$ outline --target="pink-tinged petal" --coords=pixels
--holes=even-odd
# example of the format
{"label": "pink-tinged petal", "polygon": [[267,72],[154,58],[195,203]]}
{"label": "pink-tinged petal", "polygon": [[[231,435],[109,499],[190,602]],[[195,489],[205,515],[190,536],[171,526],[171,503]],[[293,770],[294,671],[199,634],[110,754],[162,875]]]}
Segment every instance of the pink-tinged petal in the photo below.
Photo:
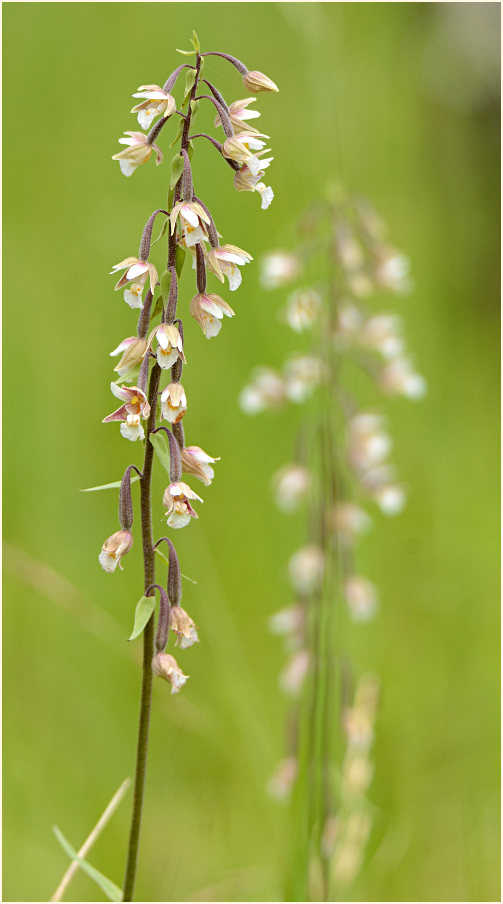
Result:
{"label": "pink-tinged petal", "polygon": [[192,208],[189,204],[184,204],[181,209],[180,214],[189,224],[195,228],[199,225],[199,218],[196,212]]}
{"label": "pink-tinged petal", "polygon": [[162,163],[163,159],[163,153],[159,147],[155,144],[153,144],[152,147],[156,155],[156,165],[158,165]]}
{"label": "pink-tinged petal", "polygon": [[158,282],[158,276],[157,271],[153,263],[147,263],[147,267],[149,272],[150,280],[150,288],[153,296],[156,286]]}
{"label": "pink-tinged petal", "polygon": [[116,382],[112,382],[110,387],[112,392],[115,396],[123,401],[129,401],[130,395],[126,387],[119,386]]}
{"label": "pink-tinged petal", "polygon": [[131,265],[135,263],[138,259],[134,257],[128,257],[122,261],[117,264],[115,264],[109,274],[112,275],[118,271],[127,268]]}
{"label": "pink-tinged petal", "polygon": [[130,266],[126,274],[126,276],[128,281],[133,281],[137,277],[143,274],[148,270],[148,266],[146,262],[139,261]]}
{"label": "pink-tinged petal", "polygon": [[120,354],[128,348],[130,344],[136,341],[138,337],[132,337],[124,339],[111,353],[110,351],[110,356],[116,356]]}
{"label": "pink-tinged petal", "polygon": [[111,414],[107,416],[103,419],[103,423],[115,421],[125,421],[127,418],[127,410],[125,405],[122,405],[121,407]]}

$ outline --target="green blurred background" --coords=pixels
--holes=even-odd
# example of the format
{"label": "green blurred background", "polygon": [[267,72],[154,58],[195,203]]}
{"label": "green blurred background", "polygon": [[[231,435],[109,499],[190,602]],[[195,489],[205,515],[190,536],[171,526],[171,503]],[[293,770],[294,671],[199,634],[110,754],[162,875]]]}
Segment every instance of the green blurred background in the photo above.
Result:
{"label": "green blurred background", "polygon": [[[380,619],[359,629],[358,656],[383,679],[375,752],[376,772],[370,795],[376,816],[365,868],[352,893],[352,900],[491,900],[499,898],[498,342],[499,326],[499,4],[365,3],[8,3],[4,3],[4,383],[5,391],[4,494],[4,900],[47,901],[68,863],[50,830],[55,822],[77,847],[123,779],[133,771],[142,644],[126,644],[141,586],[140,543],[113,579],[99,569],[97,558],[103,539],[116,529],[116,494],[79,494],[79,488],[119,479],[127,463],[140,461],[140,447],[120,440],[117,428],[100,421],[112,409],[110,349],[133,331],[134,318],[107,274],[114,262],[136,252],[141,228],[152,210],[164,204],[168,169],[149,164],[126,181],[110,158],[124,129],[136,128],[130,96],[141,83],[164,82],[195,27],[204,49],[225,50],[273,77],[281,94],[259,97],[260,127],[270,135],[275,160],[268,174],[277,198],[263,213],[255,195],[235,193],[230,172],[209,146],[198,146],[193,163],[196,184],[225,238],[259,256],[269,248],[291,244],[295,217],[333,178],[371,199],[390,226],[392,241],[411,256],[416,289],[402,306],[417,364],[430,383],[423,403],[387,402],[395,440],[394,458],[411,493],[405,514],[380,524],[365,547],[362,568],[381,588]],[[236,398],[254,364],[282,362],[287,338],[275,315],[285,296],[260,292],[256,262],[231,300],[238,316],[208,343],[193,322],[186,322],[188,439],[222,458],[198,522],[176,536],[183,571],[199,583],[185,583],[184,603],[201,628],[202,643],[179,657],[191,678],[183,693],[170,698],[168,685],[156,686],[137,900],[281,900],[288,812],[267,797],[264,784],[283,752],[285,704],[276,683],[284,655],[266,629],[267,614],[290,601],[285,561],[303,538],[302,515],[289,520],[273,509],[268,490],[269,475],[290,458],[295,412],[252,420],[240,413]],[[122,882],[131,793],[88,858],[117,882]],[[216,58],[206,69],[229,102],[245,95],[238,74]],[[67,896],[72,900],[100,900],[97,887],[79,873]],[[182,307],[190,300],[190,275],[184,274]],[[161,530],[161,505],[156,506],[155,530]],[[210,125],[210,110],[201,110],[201,122]]]}

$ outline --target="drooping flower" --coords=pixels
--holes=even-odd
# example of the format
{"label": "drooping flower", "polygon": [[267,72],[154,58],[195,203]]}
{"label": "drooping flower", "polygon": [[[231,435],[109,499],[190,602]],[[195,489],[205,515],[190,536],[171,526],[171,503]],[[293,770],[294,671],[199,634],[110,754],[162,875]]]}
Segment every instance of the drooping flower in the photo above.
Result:
{"label": "drooping flower", "polygon": [[121,270],[125,271],[113,289],[118,290],[126,286],[131,283],[130,287],[125,289],[124,294],[125,301],[133,308],[141,308],[143,304],[142,295],[145,283],[149,280],[150,289],[153,295],[158,281],[158,275],[154,264],[147,261],[143,261],[135,257],[129,257],[114,265],[109,275],[114,275]]}
{"label": "drooping flower", "polygon": [[234,312],[230,306],[218,295],[211,293],[198,293],[193,298],[190,305],[190,310],[191,314],[201,327],[205,336],[211,338],[217,335],[220,331],[224,315],[228,317],[234,316]]}
{"label": "drooping flower", "polygon": [[206,260],[208,267],[217,277],[223,283],[226,276],[229,283],[229,290],[234,291],[239,287],[242,281],[242,277],[239,267],[244,265],[253,260],[252,256],[236,246],[229,244],[224,244],[210,249],[206,256]]}
{"label": "drooping flower", "polygon": [[[255,110],[249,110],[248,106],[256,101],[256,98],[248,98],[232,102],[229,106],[229,117],[234,128],[241,129],[244,121],[245,122],[252,119],[257,118],[261,115],[259,111]],[[222,123],[219,114],[215,115],[214,126],[218,126]]]}
{"label": "drooping flower", "polygon": [[137,337],[128,337],[119,344],[110,354],[110,356],[116,356],[122,353],[122,357],[114,369],[121,378],[127,377],[133,373],[141,362],[147,347],[147,343],[145,339]]}
{"label": "drooping flower", "polygon": [[373,413],[361,412],[350,419],[348,426],[348,455],[351,465],[358,471],[362,472],[377,465],[381,464],[390,452],[392,445],[391,437],[383,428],[384,420],[382,416]]}
{"label": "drooping flower", "polygon": [[144,133],[133,131],[125,131],[125,135],[130,136],[127,138],[120,138],[119,143],[127,145],[126,149],[113,156],[112,159],[119,161],[121,172],[126,176],[130,176],[136,169],[140,165],[145,163],[150,157],[153,150],[156,155],[156,165],[160,164],[164,158],[161,149],[155,144],[148,143],[148,138]]}
{"label": "drooping flower", "polygon": [[111,384],[111,390],[116,397],[126,402],[114,412],[103,419],[103,422],[122,421],[120,431],[122,436],[132,441],[144,438],[144,431],[140,419],[142,416],[145,420],[150,415],[150,405],[143,391],[137,387],[132,387],[120,386],[113,382]]}
{"label": "drooping flower", "polygon": [[214,477],[214,469],[210,466],[220,459],[211,457],[198,446],[188,446],[181,450],[182,472],[193,475],[206,485],[210,485]]}
{"label": "drooping flower", "polygon": [[246,89],[252,93],[271,92],[279,92],[279,89],[273,81],[263,73],[254,69],[253,71],[248,71],[243,77],[243,83]]}
{"label": "drooping flower", "polygon": [[261,266],[260,281],[263,288],[268,289],[274,289],[287,285],[298,277],[301,271],[301,262],[297,256],[291,253],[281,251],[277,251],[264,256],[261,261]]}
{"label": "drooping flower", "polygon": [[172,606],[170,610],[170,628],[177,636],[176,644],[183,650],[191,646],[199,640],[197,632],[197,626],[184,609],[179,606]]}
{"label": "drooping flower", "polygon": [[242,131],[226,139],[223,145],[222,153],[227,158],[241,164],[245,163],[252,174],[256,176],[263,167],[259,156],[254,154],[253,151],[261,151],[265,148],[266,142],[261,139],[270,137],[265,134],[253,131]]}
{"label": "drooping flower", "polygon": [[280,509],[286,512],[291,512],[295,511],[308,494],[312,483],[311,475],[305,467],[299,464],[292,463],[285,466],[275,473],[272,479],[272,483],[273,491],[276,503]]}
{"label": "drooping flower", "polygon": [[132,108],[131,112],[137,113],[138,122],[142,129],[147,130],[149,129],[154,119],[160,116],[169,116],[176,110],[176,99],[167,93],[159,85],[143,85],[138,88],[138,92],[131,96],[144,99],[141,103]]}
{"label": "drooping flower", "polygon": [[285,383],[287,395],[291,402],[300,403],[306,401],[320,384],[325,370],[323,363],[319,358],[308,356],[295,356],[285,363]]}
{"label": "drooping flower", "polygon": [[331,525],[335,530],[339,539],[347,546],[351,546],[357,537],[367,533],[371,526],[372,522],[370,517],[364,509],[352,502],[339,502],[331,513]]}
{"label": "drooping flower", "polygon": [[176,530],[189,524],[191,518],[199,518],[192,506],[190,500],[196,499],[202,502],[203,500],[183,482],[171,483],[165,490],[163,497],[163,504],[167,510],[166,514],[168,525]]}
{"label": "drooping flower", "polygon": [[185,392],[182,385],[177,382],[167,385],[161,394],[161,409],[162,417],[172,423],[179,423],[184,416],[187,410],[187,401]]}
{"label": "drooping flower", "polygon": [[410,291],[412,285],[410,275],[410,261],[407,256],[397,252],[392,249],[387,249],[381,251],[375,264],[374,275],[377,283],[381,286],[399,294],[404,294]]}
{"label": "drooping flower", "polygon": [[189,248],[197,244],[208,241],[205,225],[210,223],[210,218],[202,206],[198,202],[190,201],[179,201],[174,205],[170,215],[171,233],[175,231],[176,225],[178,220],[180,224],[185,245]]}
{"label": "drooping flower", "polygon": [[306,650],[299,650],[293,654],[280,674],[279,679],[279,684],[282,691],[290,696],[297,696],[302,687],[309,670],[310,664],[310,653]]}
{"label": "drooping flower", "polygon": [[118,565],[122,570],[121,558],[129,552],[133,544],[133,536],[129,530],[119,530],[109,537],[104,543],[101,551],[99,555],[99,561],[103,569],[108,573],[114,572]]}
{"label": "drooping flower", "polygon": [[245,413],[252,415],[257,414],[269,408],[277,408],[285,401],[285,383],[281,375],[271,368],[262,367],[256,369],[252,375],[252,382],[243,388],[239,397],[239,405]]}
{"label": "drooping flower", "polygon": [[186,363],[183,347],[182,337],[177,327],[173,324],[162,323],[153,329],[149,337],[147,346],[148,348],[156,337],[158,345],[156,353],[157,361],[162,370],[170,367],[179,359],[184,363]]}
{"label": "drooping flower", "polygon": [[420,399],[426,394],[427,388],[426,381],[423,376],[415,371],[410,360],[403,358],[397,358],[384,367],[378,377],[378,383],[383,390],[391,395],[401,395],[414,400]]}
{"label": "drooping flower", "polygon": [[398,315],[382,313],[368,318],[359,331],[359,341],[362,346],[378,352],[386,359],[394,359],[404,351],[404,343],[402,335],[402,320]]}
{"label": "drooping flower", "polygon": [[154,655],[152,662],[152,669],[155,675],[168,681],[171,685],[171,694],[177,693],[186,682],[189,676],[185,675],[172,655],[163,652],[159,652]]}
{"label": "drooping flower", "polygon": [[302,594],[309,594],[320,587],[322,582],[325,570],[325,553],[320,547],[313,545],[306,545],[295,552],[289,562],[288,569],[290,581],[294,589]]}
{"label": "drooping flower", "polygon": [[262,169],[254,175],[245,163],[236,172],[234,178],[234,186],[237,191],[258,191],[261,198],[261,209],[268,209],[274,197],[274,192],[270,186],[266,186],[264,182],[260,181],[264,173],[264,169],[269,165],[273,158],[260,161]]}
{"label": "drooping flower", "polygon": [[366,621],[372,618],[377,611],[378,605],[378,597],[376,588],[374,584],[366,578],[358,575],[351,575],[344,581],[344,590],[346,599],[351,615],[355,621]]}
{"label": "drooping flower", "polygon": [[319,293],[315,290],[311,288],[297,289],[289,295],[284,313],[285,319],[289,326],[296,332],[300,333],[312,326],[316,321],[318,315],[322,305],[322,299]]}

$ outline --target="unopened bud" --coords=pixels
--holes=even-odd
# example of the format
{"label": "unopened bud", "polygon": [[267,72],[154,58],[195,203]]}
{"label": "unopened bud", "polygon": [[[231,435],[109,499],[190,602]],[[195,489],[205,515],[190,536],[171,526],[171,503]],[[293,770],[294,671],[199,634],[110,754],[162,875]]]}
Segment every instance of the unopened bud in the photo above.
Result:
{"label": "unopened bud", "polygon": [[170,683],[172,688],[171,693],[177,693],[186,682],[189,676],[185,675],[172,655],[161,652],[159,652],[154,655],[152,662],[152,669],[155,675],[162,678]]}
{"label": "unopened bud", "polygon": [[105,542],[99,555],[99,561],[105,571],[111,573],[115,571],[118,565],[122,570],[121,557],[128,553],[133,544],[133,537],[129,530],[120,530],[109,537]]}
{"label": "unopened bud", "polygon": [[269,92],[278,92],[279,89],[275,83],[262,72],[254,70],[246,73],[243,77],[243,83],[246,89],[252,93]]}

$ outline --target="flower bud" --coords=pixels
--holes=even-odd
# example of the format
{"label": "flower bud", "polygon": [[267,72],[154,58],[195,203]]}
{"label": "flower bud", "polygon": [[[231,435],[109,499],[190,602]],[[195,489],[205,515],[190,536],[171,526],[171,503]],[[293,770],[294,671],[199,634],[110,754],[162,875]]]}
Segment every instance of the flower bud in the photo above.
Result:
{"label": "flower bud", "polygon": [[129,530],[120,530],[109,537],[105,542],[99,555],[99,561],[105,571],[111,573],[115,571],[118,565],[122,570],[121,557],[128,553],[133,544],[133,536]]}
{"label": "flower bud", "polygon": [[268,92],[279,92],[279,90],[275,83],[262,72],[254,70],[246,73],[243,77],[243,83],[246,89],[247,90],[253,93]]}
{"label": "flower bud", "polygon": [[185,675],[178,665],[174,657],[167,653],[159,652],[154,655],[152,662],[152,669],[155,675],[168,681],[171,685],[171,693],[177,693],[186,682],[189,676]]}
{"label": "flower bud", "polygon": [[177,644],[181,649],[185,649],[191,646],[199,640],[197,632],[197,626],[184,609],[177,605],[171,608],[170,619],[170,628],[177,636]]}

